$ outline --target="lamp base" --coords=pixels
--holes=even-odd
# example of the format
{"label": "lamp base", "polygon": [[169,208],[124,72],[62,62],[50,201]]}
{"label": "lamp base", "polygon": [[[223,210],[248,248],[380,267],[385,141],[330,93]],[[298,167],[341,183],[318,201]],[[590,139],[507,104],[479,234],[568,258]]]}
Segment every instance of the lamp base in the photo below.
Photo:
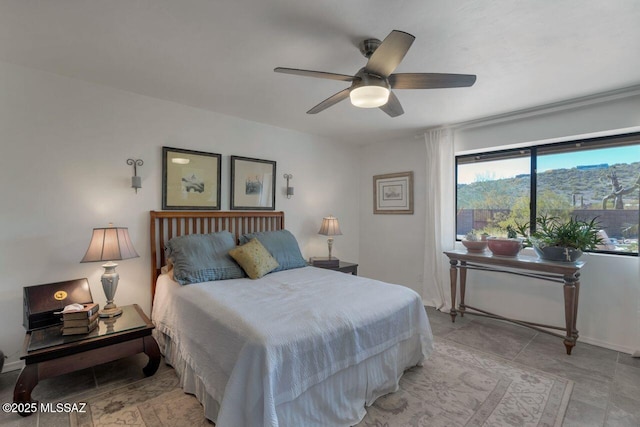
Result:
{"label": "lamp base", "polygon": [[117,264],[110,261],[102,266],[105,270],[105,271],[101,278],[103,288],[107,301],[107,303],[99,313],[99,317],[104,318],[109,318],[119,316],[123,311],[114,304],[113,301],[117,288],[119,280],[119,275],[115,270]]}
{"label": "lamp base", "polygon": [[116,317],[122,314],[123,310],[120,308],[115,306],[111,308],[106,308],[106,307],[102,310],[99,311],[99,317],[102,318],[111,318]]}

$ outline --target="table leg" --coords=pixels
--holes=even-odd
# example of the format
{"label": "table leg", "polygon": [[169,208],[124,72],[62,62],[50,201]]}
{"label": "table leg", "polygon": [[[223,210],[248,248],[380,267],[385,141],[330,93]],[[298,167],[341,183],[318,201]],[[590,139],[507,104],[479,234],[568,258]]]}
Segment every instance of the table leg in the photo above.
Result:
{"label": "table leg", "polygon": [[455,322],[456,313],[455,304],[456,300],[457,286],[457,265],[458,261],[451,258],[450,263],[451,267],[450,268],[451,304],[450,314],[452,318],[452,322]]}
{"label": "table leg", "polygon": [[467,261],[461,261],[460,264],[460,302],[459,306],[460,316],[462,317],[464,316],[465,304],[466,279],[467,275]]}
{"label": "table leg", "polygon": [[570,355],[572,350],[576,343],[576,338],[574,335],[575,322],[574,318],[576,311],[576,289],[575,282],[577,281],[575,275],[564,275],[564,292],[565,312],[566,334],[564,341],[567,354]]}
{"label": "table leg", "polygon": [[575,276],[575,298],[574,305],[573,328],[573,335],[575,339],[576,343],[579,335],[578,332],[576,325],[577,325],[577,316],[579,300],[580,280],[579,281],[580,273],[576,273]]}
{"label": "table leg", "polygon": [[153,337],[150,335],[144,337],[143,341],[144,345],[144,353],[149,357],[149,361],[147,365],[143,368],[143,371],[146,376],[150,376],[154,375],[158,368],[160,363],[161,358],[161,354],[157,343]]}
{"label": "table leg", "polygon": [[[24,367],[16,382],[14,390],[14,397],[13,399],[14,403],[27,403],[32,402],[31,397],[31,393],[38,383],[38,369],[37,364],[29,364]],[[27,413],[20,413],[21,416],[28,416],[32,414],[29,412]]]}

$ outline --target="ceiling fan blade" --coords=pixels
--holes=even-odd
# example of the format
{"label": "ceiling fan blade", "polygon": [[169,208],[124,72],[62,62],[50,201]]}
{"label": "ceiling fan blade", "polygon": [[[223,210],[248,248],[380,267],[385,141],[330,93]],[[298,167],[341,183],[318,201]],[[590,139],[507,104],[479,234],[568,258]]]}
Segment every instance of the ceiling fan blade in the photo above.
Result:
{"label": "ceiling fan blade", "polygon": [[373,53],[369,59],[365,67],[365,71],[382,77],[388,77],[396,68],[402,60],[415,39],[414,36],[408,33],[396,30],[393,30],[382,42],[378,48]]}
{"label": "ceiling fan blade", "polygon": [[352,76],[341,74],[317,71],[298,69],[279,67],[274,69],[275,72],[311,77],[344,81],[353,81],[354,77]]}
{"label": "ceiling fan blade", "polygon": [[391,117],[396,117],[403,114],[404,111],[398,99],[393,92],[390,92],[389,98],[387,103],[379,107],[383,111]]}
{"label": "ceiling fan blade", "polygon": [[464,87],[472,86],[476,80],[476,75],[460,74],[425,73],[401,73],[389,75],[389,79],[390,87],[396,89],[426,89],[441,88]]}
{"label": "ceiling fan blade", "polygon": [[321,102],[308,111],[307,110],[307,114],[315,114],[320,112],[330,107],[343,100],[349,96],[350,88],[347,88],[335,94]]}

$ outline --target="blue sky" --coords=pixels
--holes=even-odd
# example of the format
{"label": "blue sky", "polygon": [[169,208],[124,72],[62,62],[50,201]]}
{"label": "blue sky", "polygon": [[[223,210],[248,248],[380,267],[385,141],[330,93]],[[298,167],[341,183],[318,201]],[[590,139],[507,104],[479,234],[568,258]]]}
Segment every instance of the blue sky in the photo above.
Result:
{"label": "blue sky", "polygon": [[621,163],[630,163],[640,161],[640,146],[635,146],[619,147],[606,149],[588,150],[580,152],[558,154],[538,157],[538,171],[541,172],[552,169],[571,168],[581,165],[591,165],[605,163],[611,165]]}
{"label": "blue sky", "polygon": [[[640,161],[640,146],[619,147],[549,155],[538,157],[538,172],[554,169],[567,169],[582,165],[590,165],[606,163],[610,165],[621,163],[631,163]],[[468,184],[480,180],[510,178],[520,174],[529,173],[530,163],[529,158],[517,158],[513,159],[492,161],[489,170],[487,163],[469,164],[463,165],[458,168],[458,184]]]}

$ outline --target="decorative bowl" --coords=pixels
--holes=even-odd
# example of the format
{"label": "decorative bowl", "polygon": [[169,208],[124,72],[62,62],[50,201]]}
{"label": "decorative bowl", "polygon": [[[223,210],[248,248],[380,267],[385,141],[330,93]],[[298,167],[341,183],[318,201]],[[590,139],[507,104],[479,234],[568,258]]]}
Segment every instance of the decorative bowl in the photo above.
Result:
{"label": "decorative bowl", "polygon": [[551,261],[564,262],[574,262],[582,255],[582,251],[578,249],[571,248],[565,247],[560,247],[552,246],[540,247],[534,244],[533,246],[534,250],[540,259]]}
{"label": "decorative bowl", "polygon": [[477,253],[484,252],[487,247],[487,241],[478,241],[462,240],[462,244],[466,247],[468,252],[475,252]]}
{"label": "decorative bowl", "polygon": [[489,250],[495,255],[504,256],[517,256],[520,251],[522,247],[523,238],[511,238],[487,237],[488,246]]}

